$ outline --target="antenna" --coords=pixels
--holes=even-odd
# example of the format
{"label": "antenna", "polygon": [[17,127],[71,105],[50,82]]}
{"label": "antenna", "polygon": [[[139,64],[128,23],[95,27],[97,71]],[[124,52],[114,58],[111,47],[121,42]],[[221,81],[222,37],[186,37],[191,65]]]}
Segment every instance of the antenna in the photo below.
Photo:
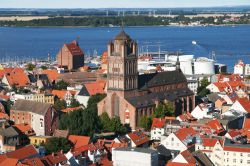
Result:
{"label": "antenna", "polygon": [[121,26],[121,30],[124,31],[124,23],[123,19],[121,19],[122,25]]}

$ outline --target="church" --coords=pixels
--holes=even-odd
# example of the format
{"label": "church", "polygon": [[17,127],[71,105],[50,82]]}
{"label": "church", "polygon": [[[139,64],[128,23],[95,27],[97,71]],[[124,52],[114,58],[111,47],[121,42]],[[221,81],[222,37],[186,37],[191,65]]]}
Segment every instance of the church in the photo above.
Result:
{"label": "church", "polygon": [[195,106],[195,97],[192,91],[188,87],[186,78],[180,69],[180,64],[178,60],[176,66],[176,71],[171,71],[159,72],[148,74],[139,75],[137,68],[138,48],[136,42],[130,38],[130,36],[122,29],[120,33],[108,44],[107,69],[107,97],[98,103],[98,116],[107,111],[110,118],[117,116],[119,116],[122,123],[130,125],[133,130],[137,128],[141,116],[151,116],[160,102],[171,102],[174,107],[176,116],[186,112],[190,112]]}

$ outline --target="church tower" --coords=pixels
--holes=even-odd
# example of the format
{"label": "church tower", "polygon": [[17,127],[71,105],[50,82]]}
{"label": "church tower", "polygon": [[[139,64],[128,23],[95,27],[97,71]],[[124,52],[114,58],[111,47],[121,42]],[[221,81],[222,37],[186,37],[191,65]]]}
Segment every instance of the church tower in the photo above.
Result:
{"label": "church tower", "polygon": [[107,94],[105,110],[109,115],[111,117],[123,115],[125,110],[120,110],[123,106],[123,102],[124,98],[129,97],[135,96],[138,88],[138,84],[137,49],[137,43],[130,38],[130,36],[125,33],[123,28],[120,33],[108,44],[108,55],[107,60],[108,64],[107,69]]}
{"label": "church tower", "polygon": [[107,73],[108,81],[108,85],[107,90],[110,91],[119,91],[120,95],[125,96],[129,95],[129,96],[133,95],[130,92],[137,89],[138,85],[137,54],[137,46],[136,42],[131,39],[130,36],[125,33],[123,29],[122,30],[115,38],[114,41],[111,41],[108,46],[108,69]]}

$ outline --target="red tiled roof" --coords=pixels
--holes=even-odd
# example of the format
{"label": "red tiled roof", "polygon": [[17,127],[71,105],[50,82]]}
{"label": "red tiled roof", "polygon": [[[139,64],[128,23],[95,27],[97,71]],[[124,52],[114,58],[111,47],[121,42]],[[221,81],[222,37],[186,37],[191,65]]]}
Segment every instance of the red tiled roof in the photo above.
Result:
{"label": "red tiled roof", "polygon": [[52,92],[52,95],[56,96],[61,99],[64,99],[67,92],[71,92],[69,93],[74,96],[76,93],[76,91],[74,91],[68,90],[70,91],[66,90],[52,90],[51,94]]}
{"label": "red tiled roof", "polygon": [[137,146],[141,145],[147,142],[149,142],[149,138],[141,131],[135,131],[133,132],[128,134],[128,135],[132,141],[133,141],[136,146]]}
{"label": "red tiled roof", "polygon": [[32,159],[27,159],[22,162],[24,164],[30,166],[45,166],[41,160],[40,158],[30,158]]}
{"label": "red tiled roof", "polygon": [[183,121],[192,121],[196,120],[190,113],[186,113],[179,116],[179,118]]}
{"label": "red tiled roof", "polygon": [[87,90],[90,95],[91,96],[92,96],[98,93],[105,93],[104,91],[106,84],[106,80],[97,80],[96,82],[88,83],[85,84],[85,86]]}
{"label": "red tiled roof", "polygon": [[210,147],[214,147],[217,141],[217,139],[211,138],[202,138],[202,140],[203,146]]}
{"label": "red tiled roof", "polygon": [[245,118],[244,120],[243,127],[245,129],[250,129],[250,119],[249,118]]}
{"label": "red tiled roof", "polygon": [[151,125],[152,130],[154,128],[163,128],[166,122],[166,119],[157,118],[153,118],[152,127]]}
{"label": "red tiled roof", "polygon": [[82,108],[80,105],[79,107],[69,108],[68,108],[61,110],[62,112],[67,113],[72,112],[78,110]]}
{"label": "red tiled roof", "polygon": [[1,112],[0,113],[0,119],[9,119],[9,118],[8,114]]}
{"label": "red tiled roof", "polygon": [[211,129],[216,130],[214,131],[218,134],[225,131],[224,127],[222,126],[218,119],[213,119],[215,120],[212,120],[206,123],[206,125],[210,127]]}
{"label": "red tiled roof", "polygon": [[33,131],[32,127],[28,124],[20,123],[22,124],[15,124],[14,127],[15,127],[23,133],[30,132],[28,131]]}
{"label": "red tiled roof", "polygon": [[225,91],[226,88],[232,89],[234,91],[238,90],[237,89],[237,87],[245,88],[245,84],[241,81],[227,81],[225,82],[217,82],[213,83],[219,90],[221,92]]}
{"label": "red tiled roof", "polygon": [[4,159],[1,163],[0,161],[0,166],[16,166],[18,163],[18,159],[11,158],[8,158]]}
{"label": "red tiled roof", "polygon": [[196,160],[195,159],[192,155],[188,150],[184,150],[186,151],[181,152],[181,154],[189,164],[196,164]]}
{"label": "red tiled roof", "polygon": [[242,134],[241,133],[239,130],[231,130],[227,132],[229,133],[228,134],[233,138]]}
{"label": "red tiled roof", "polygon": [[1,95],[0,93],[0,99],[2,99],[6,100],[6,101],[10,99],[10,96],[5,95]]}
{"label": "red tiled roof", "polygon": [[76,149],[83,146],[88,145],[90,141],[90,137],[86,136],[69,135],[68,140],[69,140],[74,144],[74,148],[76,148]]}
{"label": "red tiled roof", "polygon": [[187,128],[182,128],[180,129],[176,132],[175,133],[176,136],[182,141],[189,135],[193,136],[197,134],[197,132],[191,127]]}
{"label": "red tiled roof", "polygon": [[21,160],[28,158],[31,156],[39,155],[38,154],[38,153],[36,149],[35,149],[33,145],[29,145],[24,147],[23,147],[15,151],[10,152],[5,154],[8,158],[12,158],[16,159]]}
{"label": "red tiled roof", "polygon": [[241,98],[237,99],[237,100],[245,110],[249,113],[250,113],[250,101],[246,98]]}
{"label": "red tiled roof", "polygon": [[67,159],[65,155],[61,152],[56,152],[58,153],[53,153],[42,158],[42,160],[44,160],[48,162],[49,164],[54,165],[58,164],[64,161],[67,161]]}
{"label": "red tiled roof", "polygon": [[183,163],[173,162],[169,162],[165,165],[168,166],[196,166],[196,164],[188,163]]}
{"label": "red tiled roof", "polygon": [[73,56],[83,56],[84,54],[80,47],[79,46],[77,41],[71,41],[73,42],[69,44],[65,44],[65,45]]}
{"label": "red tiled roof", "polygon": [[10,86],[14,86],[14,85],[18,87],[23,87],[28,86],[30,82],[29,83],[29,79],[28,76],[24,73],[26,72],[13,72],[9,73],[5,74],[5,75]]}
{"label": "red tiled roof", "polygon": [[250,148],[243,147],[237,146],[225,146],[223,147],[224,151],[229,151],[242,152],[246,152],[250,153]]}
{"label": "red tiled roof", "polygon": [[224,74],[217,74],[218,82],[225,82],[223,81],[226,77],[229,81],[241,81],[242,79],[240,75],[238,74],[222,75]]}
{"label": "red tiled roof", "polygon": [[3,78],[5,74],[14,72],[18,73],[19,72],[23,72],[25,71],[21,68],[5,68],[2,70],[0,70],[0,78],[2,79]]}
{"label": "red tiled roof", "polygon": [[50,80],[50,82],[56,81],[57,79],[60,75],[57,71],[58,70],[43,70],[42,73],[47,75],[49,80]]}

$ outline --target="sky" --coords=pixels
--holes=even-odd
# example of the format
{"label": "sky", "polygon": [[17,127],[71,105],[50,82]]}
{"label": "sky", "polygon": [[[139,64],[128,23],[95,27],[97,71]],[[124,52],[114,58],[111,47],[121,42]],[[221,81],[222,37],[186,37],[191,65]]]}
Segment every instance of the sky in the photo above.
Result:
{"label": "sky", "polygon": [[204,7],[227,6],[231,6],[250,5],[250,0],[0,0],[0,8],[157,8],[162,7],[160,8],[182,7]]}

